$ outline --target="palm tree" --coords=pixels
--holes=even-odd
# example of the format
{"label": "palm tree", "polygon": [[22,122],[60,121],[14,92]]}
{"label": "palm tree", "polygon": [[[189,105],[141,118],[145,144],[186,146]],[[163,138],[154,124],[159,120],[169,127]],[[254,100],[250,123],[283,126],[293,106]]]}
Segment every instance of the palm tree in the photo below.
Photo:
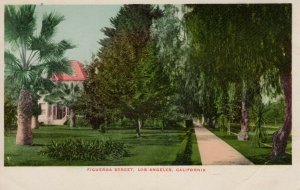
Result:
{"label": "palm tree", "polygon": [[54,88],[51,94],[47,95],[44,100],[48,102],[53,104],[54,103],[60,106],[64,106],[68,108],[69,110],[69,122],[70,128],[72,128],[76,127],[76,118],[75,107],[77,103],[78,98],[81,96],[81,91],[80,87],[76,84],[71,83],[71,84],[62,83],[58,85],[57,88]]}
{"label": "palm tree", "polygon": [[29,5],[13,6],[9,6],[5,6],[5,42],[7,42],[5,45],[5,80],[9,80],[18,91],[19,95],[17,110],[18,114],[16,144],[27,145],[32,145],[32,139],[31,124],[33,101],[33,89],[37,87],[43,87],[51,85],[52,83],[49,79],[53,74],[66,73],[71,75],[71,69],[66,58],[64,58],[64,52],[68,49],[75,48],[70,42],[63,40],[57,43],[52,40],[55,33],[57,25],[64,20],[64,16],[59,16],[53,13],[48,14],[43,17],[41,30],[39,34],[36,31],[35,5]]}

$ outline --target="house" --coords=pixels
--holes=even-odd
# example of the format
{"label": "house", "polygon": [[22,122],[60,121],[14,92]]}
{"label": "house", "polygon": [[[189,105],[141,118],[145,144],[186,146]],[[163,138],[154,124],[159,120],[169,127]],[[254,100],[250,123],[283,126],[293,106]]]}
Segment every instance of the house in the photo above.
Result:
{"label": "house", "polygon": [[[57,125],[61,125],[65,123],[68,119],[69,111],[67,107],[63,107],[56,104],[52,104],[45,102],[43,99],[39,100],[39,104],[41,107],[41,113],[39,116],[39,122],[41,122],[45,124]],[[62,83],[72,84],[71,83],[77,84],[81,87],[83,87],[83,81],[86,80],[87,75],[84,69],[83,64],[78,61],[70,61],[69,63],[71,66],[73,73],[72,75],[62,74],[60,74],[52,76],[50,80],[57,84]]]}

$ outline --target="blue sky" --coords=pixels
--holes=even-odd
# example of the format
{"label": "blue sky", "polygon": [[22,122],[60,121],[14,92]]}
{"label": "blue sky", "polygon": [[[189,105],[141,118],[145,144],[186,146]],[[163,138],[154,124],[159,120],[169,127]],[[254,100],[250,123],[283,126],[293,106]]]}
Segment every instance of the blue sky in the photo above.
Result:
{"label": "blue sky", "polygon": [[98,41],[105,36],[100,30],[101,28],[110,26],[110,18],[115,16],[120,9],[121,5],[40,5],[36,7],[36,12],[38,28],[37,32],[40,30],[42,18],[45,13],[55,12],[56,13],[65,16],[65,20],[59,24],[55,36],[55,40],[58,41],[65,39],[71,40],[77,47],[66,52],[66,56],[71,60],[77,60],[85,64],[92,59],[92,53],[96,53],[100,46],[98,43]]}

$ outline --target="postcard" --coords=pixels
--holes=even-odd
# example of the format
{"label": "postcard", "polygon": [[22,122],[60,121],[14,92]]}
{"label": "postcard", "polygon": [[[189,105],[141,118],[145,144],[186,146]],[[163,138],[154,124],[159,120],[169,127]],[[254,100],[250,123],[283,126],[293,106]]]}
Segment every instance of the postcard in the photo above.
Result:
{"label": "postcard", "polygon": [[299,135],[297,110],[299,110],[298,87],[299,76],[298,72],[299,24],[298,3],[294,1],[142,1],[92,1],[64,0],[32,1],[1,1],[1,53],[1,115],[1,167],[0,189],[14,190],[25,189],[184,189],[300,189],[300,184],[297,178],[299,171]]}

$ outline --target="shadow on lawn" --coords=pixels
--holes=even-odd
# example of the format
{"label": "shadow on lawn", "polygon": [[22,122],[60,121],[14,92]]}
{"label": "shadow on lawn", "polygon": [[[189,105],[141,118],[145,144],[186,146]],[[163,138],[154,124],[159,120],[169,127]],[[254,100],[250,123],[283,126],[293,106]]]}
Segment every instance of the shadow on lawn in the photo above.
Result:
{"label": "shadow on lawn", "polygon": [[138,138],[133,136],[120,139],[120,141],[126,142],[125,143],[125,144],[140,145],[151,146],[158,145],[156,146],[167,145],[175,145],[179,143],[181,143],[184,138],[184,135],[180,135],[179,137],[175,138],[172,136],[161,136],[153,135],[149,135],[147,136],[142,136]]}
{"label": "shadow on lawn", "polygon": [[45,133],[34,133],[33,136],[34,134],[34,138],[39,138],[54,139],[60,139],[71,138],[75,137],[82,138],[90,137],[90,135],[75,134],[71,134],[57,133],[51,133],[53,134]]}
{"label": "shadow on lawn", "polygon": [[39,147],[43,147],[48,145],[46,144],[39,144],[37,143],[35,144],[36,143],[32,144],[32,146],[36,147],[34,146]]}
{"label": "shadow on lawn", "polygon": [[249,159],[250,159],[256,163],[256,165],[291,165],[292,163],[292,156],[288,154],[287,154],[281,159],[276,159],[278,160],[271,159],[270,154],[262,154],[264,155],[250,156],[249,155]]}

